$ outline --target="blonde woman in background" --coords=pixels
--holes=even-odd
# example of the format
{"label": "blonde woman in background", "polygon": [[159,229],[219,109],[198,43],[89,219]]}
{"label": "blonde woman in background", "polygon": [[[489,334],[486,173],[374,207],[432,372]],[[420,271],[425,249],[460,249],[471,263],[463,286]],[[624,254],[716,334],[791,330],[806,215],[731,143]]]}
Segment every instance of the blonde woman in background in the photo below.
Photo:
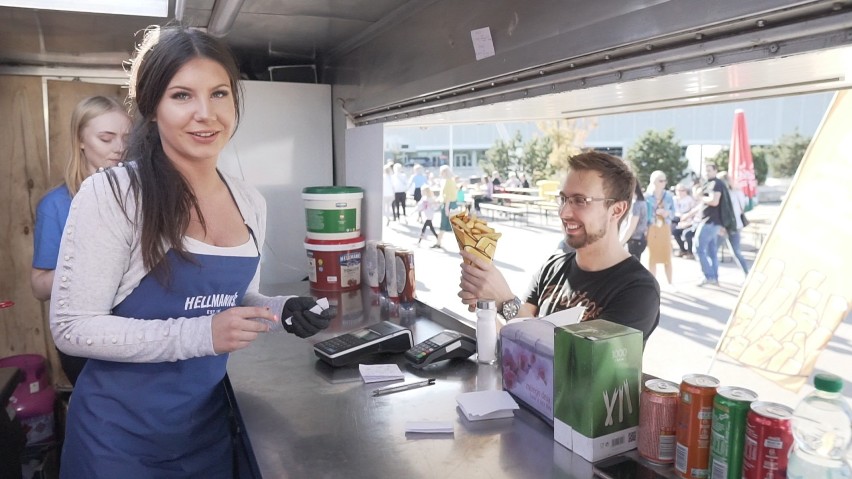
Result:
{"label": "blonde woman in background", "polygon": [[648,249],[649,253],[648,268],[652,275],[656,276],[656,265],[660,263],[664,265],[667,283],[672,286],[672,256],[671,233],[671,222],[675,214],[673,197],[665,188],[667,180],[665,173],[658,170],[650,174],[650,182],[646,191],[645,197],[648,208]]}
{"label": "blonde woman in background", "polygon": [[[71,142],[71,154],[67,164],[63,183],[45,194],[37,206],[34,233],[34,250],[31,275],[31,286],[34,296],[43,302],[50,299],[61,239],[72,201],[84,180],[99,169],[117,165],[123,157],[126,136],[130,128],[130,120],[124,106],[114,98],[103,96],[93,96],[79,102],[72,113],[70,134]],[[60,351],[60,361],[66,374],[73,387],[86,359],[66,355]]]}
{"label": "blonde woman in background", "polygon": [[449,218],[452,210],[457,208],[458,187],[451,170],[446,164],[440,167],[439,173],[441,180],[441,200],[443,203],[441,209],[441,222],[436,245],[433,247],[441,248],[441,244],[444,233],[452,231]]}

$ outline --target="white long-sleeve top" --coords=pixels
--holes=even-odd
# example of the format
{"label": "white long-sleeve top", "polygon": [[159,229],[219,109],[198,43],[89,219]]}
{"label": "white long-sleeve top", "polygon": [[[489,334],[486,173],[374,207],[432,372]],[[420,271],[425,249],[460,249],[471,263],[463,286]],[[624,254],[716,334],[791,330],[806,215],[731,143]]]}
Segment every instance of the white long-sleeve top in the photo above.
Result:
{"label": "white long-sleeve top", "polygon": [[[141,246],[141,227],[135,215],[137,205],[132,195],[128,195],[129,177],[124,166],[111,169],[116,173],[121,196],[126,198],[127,216],[112,192],[106,173],[96,173],[85,180],[73,200],[61,243],[50,304],[50,323],[52,335],[58,348],[69,355],[123,362],[156,362],[173,361],[216,354],[213,348],[212,333],[212,316],[163,318],[159,320],[143,320],[112,315],[111,311],[137,287],[149,271],[143,265]],[[261,251],[265,238],[266,201],[256,190],[239,180],[223,174],[246,223],[254,233]],[[259,267],[244,296],[243,306],[269,306],[271,310],[280,312],[289,296],[267,297],[258,293]]]}
{"label": "white long-sleeve top", "polygon": [[399,193],[406,192],[408,188],[408,179],[406,175],[401,172],[397,172],[392,175],[391,180],[392,186],[394,193]]}

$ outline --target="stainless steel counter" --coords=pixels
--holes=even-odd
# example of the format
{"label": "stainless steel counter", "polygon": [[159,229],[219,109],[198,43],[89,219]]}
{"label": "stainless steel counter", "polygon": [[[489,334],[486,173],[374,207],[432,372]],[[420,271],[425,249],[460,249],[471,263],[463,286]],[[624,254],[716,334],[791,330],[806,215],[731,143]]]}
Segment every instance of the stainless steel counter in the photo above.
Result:
{"label": "stainless steel counter", "polygon": [[[394,315],[382,308],[378,299],[367,290],[328,298],[342,306],[328,330],[306,341],[289,334],[266,334],[247,349],[232,354],[228,368],[239,409],[263,478],[540,478],[545,477],[592,478],[591,464],[554,441],[552,427],[523,407],[510,419],[469,422],[457,411],[455,396],[468,391],[500,389],[499,366],[480,365],[472,360],[456,360],[418,370],[409,366],[401,355],[375,357],[371,363],[398,363],[409,381],[421,378],[437,378],[436,385],[373,398],[372,390],[392,383],[362,383],[357,365],[333,369],[314,356],[313,343],[387,319],[410,328],[417,343],[446,328],[474,335],[470,327],[418,302],[417,311]],[[407,421],[453,421],[455,434],[405,434]],[[305,284],[283,286],[276,291],[289,294],[307,294]]]}

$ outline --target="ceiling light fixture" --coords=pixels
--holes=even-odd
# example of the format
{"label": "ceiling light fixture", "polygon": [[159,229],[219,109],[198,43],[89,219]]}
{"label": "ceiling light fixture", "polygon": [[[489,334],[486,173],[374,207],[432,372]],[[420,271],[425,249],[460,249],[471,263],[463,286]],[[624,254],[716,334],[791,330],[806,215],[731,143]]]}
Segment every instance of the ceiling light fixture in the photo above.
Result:
{"label": "ceiling light fixture", "polygon": [[213,36],[220,37],[227,35],[232,27],[242,7],[244,0],[216,0],[210,19],[208,23],[207,32]]}

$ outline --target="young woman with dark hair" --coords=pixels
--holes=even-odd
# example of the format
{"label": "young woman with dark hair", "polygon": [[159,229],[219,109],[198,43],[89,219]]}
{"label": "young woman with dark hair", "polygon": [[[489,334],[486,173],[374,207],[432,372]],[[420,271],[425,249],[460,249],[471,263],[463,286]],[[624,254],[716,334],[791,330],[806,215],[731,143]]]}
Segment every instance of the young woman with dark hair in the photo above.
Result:
{"label": "young woman with dark hair", "polygon": [[258,293],[260,256],[265,236],[265,201],[254,188],[217,170],[217,158],[237,127],[240,103],[239,75],[233,57],[220,41],[200,31],[181,27],[150,29],[132,62],[130,88],[136,118],[124,165],[94,175],[84,182],[74,201],[63,238],[51,306],[51,330],[58,347],[68,353],[90,358],[79,378],[68,414],[61,470],[61,478],[177,477],[231,478],[234,474],[232,427],[224,385],[228,353],[249,346],[262,333],[280,328],[304,338],[327,326],[331,317],[311,297],[265,296]]}

